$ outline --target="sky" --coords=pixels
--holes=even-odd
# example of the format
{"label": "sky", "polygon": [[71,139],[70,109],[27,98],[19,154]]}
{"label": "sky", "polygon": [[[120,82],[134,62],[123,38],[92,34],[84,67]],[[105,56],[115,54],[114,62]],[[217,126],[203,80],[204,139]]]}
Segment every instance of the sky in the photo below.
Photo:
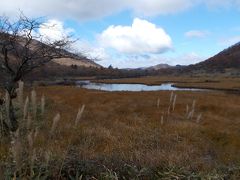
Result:
{"label": "sky", "polygon": [[111,65],[118,68],[132,68],[147,67],[159,64],[180,65],[185,65],[197,63],[213,56],[224,49],[240,41],[240,0],[10,0],[1,2],[0,11],[0,15],[4,15],[13,19],[17,17],[21,11],[27,16],[33,18],[42,17],[43,23],[39,30],[42,35],[54,40],[60,39],[65,36],[72,35],[79,40],[72,47],[73,51],[81,53],[94,60],[99,64],[107,67]]}

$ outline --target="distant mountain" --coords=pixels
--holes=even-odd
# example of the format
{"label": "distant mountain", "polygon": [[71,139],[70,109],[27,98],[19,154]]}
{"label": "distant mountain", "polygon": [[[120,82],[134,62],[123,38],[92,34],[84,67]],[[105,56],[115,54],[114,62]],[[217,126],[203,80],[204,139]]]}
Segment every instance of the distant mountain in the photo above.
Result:
{"label": "distant mountain", "polygon": [[224,72],[229,69],[240,69],[240,43],[238,43],[226,49],[214,56],[202,62],[186,67],[187,70],[194,71],[198,71],[217,72]]}
{"label": "distant mountain", "polygon": [[171,66],[167,64],[160,64],[153,66],[146,68],[146,69],[151,70],[156,70],[165,69],[173,67],[174,66]]}
{"label": "distant mountain", "polygon": [[148,67],[133,68],[124,68],[127,70],[156,70],[167,69],[175,66],[171,66],[167,64],[159,64],[157,65],[156,65]]}

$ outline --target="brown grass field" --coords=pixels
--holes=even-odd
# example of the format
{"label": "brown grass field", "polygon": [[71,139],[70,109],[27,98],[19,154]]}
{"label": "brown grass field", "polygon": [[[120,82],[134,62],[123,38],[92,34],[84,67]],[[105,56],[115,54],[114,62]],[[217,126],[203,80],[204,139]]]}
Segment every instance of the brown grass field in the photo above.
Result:
{"label": "brown grass field", "polygon": [[[180,174],[184,172],[209,174],[213,173],[213,177],[219,177],[214,174],[222,173],[226,175],[234,174],[233,170],[237,169],[238,173],[233,177],[239,177],[240,157],[240,95],[227,92],[216,91],[204,92],[189,92],[185,91],[173,92],[176,96],[175,109],[170,101],[171,91],[147,92],[107,92],[91,90],[87,90],[70,86],[48,86],[35,88],[39,96],[43,94],[47,97],[47,115],[45,120],[49,124],[54,116],[58,111],[61,115],[61,119],[58,125],[56,135],[56,139],[51,143],[47,143],[47,148],[52,150],[52,160],[55,167],[60,168],[58,162],[63,160],[65,165],[71,167],[75,167],[74,162],[82,162],[91,165],[83,165],[87,169],[87,173],[97,176],[101,169],[107,169],[109,173],[113,171],[120,174],[125,166],[135,167],[140,171],[139,169],[145,168],[154,170],[159,169],[166,169],[170,172],[180,171]],[[72,130],[71,126],[74,122],[78,109],[84,103],[86,107],[82,118],[76,128],[76,132]],[[152,78],[150,82],[150,79],[121,80],[121,82],[132,82],[134,83],[145,82],[153,84],[163,82],[163,80]],[[40,134],[35,146],[41,146],[46,138],[46,131],[50,128],[46,127]],[[189,119],[186,110],[188,104],[190,112],[194,100],[196,103],[193,116]],[[6,146],[1,145],[0,150],[0,160],[3,161],[6,156]],[[239,79],[227,87],[229,88],[234,86],[239,87]],[[151,175],[145,174],[143,179],[148,179]],[[222,84],[224,86],[218,86],[222,88],[226,86]]]}

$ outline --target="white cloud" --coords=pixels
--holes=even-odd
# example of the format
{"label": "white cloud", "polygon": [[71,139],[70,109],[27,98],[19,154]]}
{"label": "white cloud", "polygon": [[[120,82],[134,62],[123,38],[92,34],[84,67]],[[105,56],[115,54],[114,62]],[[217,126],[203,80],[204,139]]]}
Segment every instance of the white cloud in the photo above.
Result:
{"label": "white cloud", "polygon": [[135,12],[139,14],[142,14],[146,16],[152,16],[164,14],[171,14],[186,10],[193,6],[198,1],[196,0],[133,0],[131,5],[130,5]]}
{"label": "white cloud", "polygon": [[202,0],[208,7],[213,8],[225,8],[238,7],[239,9],[240,5],[240,0]]}
{"label": "white cloud", "polygon": [[102,33],[99,37],[100,44],[105,47],[108,47],[113,48],[120,52],[125,53],[135,54],[154,53],[162,53],[167,51],[172,48],[172,42],[170,36],[161,28],[156,26],[156,25],[149,22],[148,21],[135,18],[133,22],[132,26],[111,26],[109,27],[104,31]]}
{"label": "white cloud", "polygon": [[60,40],[69,36],[74,30],[70,28],[66,28],[64,27],[64,23],[58,20],[54,19],[51,19],[49,20],[41,25],[40,24],[39,33],[45,40],[57,41],[55,40]]}
{"label": "white cloud", "polygon": [[171,14],[186,10],[190,8],[200,4],[204,4],[210,7],[240,7],[240,0],[7,0],[7,1],[1,1],[0,12],[5,13],[6,15],[14,17],[18,13],[18,9],[22,10],[27,16],[47,16],[53,18],[72,18],[78,20],[86,20],[90,19],[99,18],[106,16],[125,10],[131,10],[139,15],[152,16],[166,14]]}
{"label": "white cloud", "polygon": [[103,47],[97,46],[85,40],[80,40],[74,44],[74,48],[77,53],[80,53],[85,56],[95,61],[102,61],[106,59],[110,59],[110,57],[107,53]]}
{"label": "white cloud", "polygon": [[187,32],[186,31],[185,36],[188,38],[204,38],[209,35],[209,32],[207,31],[196,30],[192,30]]}
{"label": "white cloud", "polygon": [[[64,23],[61,21],[55,19],[51,19],[49,20],[41,25],[40,24],[39,32],[38,32],[43,38],[43,40],[49,41],[55,41],[60,40],[64,38],[66,38],[72,34],[75,30],[71,28],[68,28],[64,27]],[[108,56],[104,48],[95,46],[87,41],[86,41],[82,39],[80,40],[79,40],[72,45],[71,50],[72,51],[76,53],[80,53],[90,59],[95,60],[100,60],[108,58]]]}

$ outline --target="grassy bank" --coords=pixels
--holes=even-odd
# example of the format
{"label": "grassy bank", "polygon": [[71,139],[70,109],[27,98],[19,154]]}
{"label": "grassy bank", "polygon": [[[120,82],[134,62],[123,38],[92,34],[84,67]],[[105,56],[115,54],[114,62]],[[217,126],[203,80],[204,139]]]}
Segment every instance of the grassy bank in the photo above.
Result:
{"label": "grassy bank", "polygon": [[[218,92],[176,92],[171,96],[171,92],[166,91],[156,92],[105,92],[81,89],[74,87],[51,86],[47,87],[37,87],[38,95],[44,94],[47,98],[47,114],[44,120],[46,126],[42,129],[34,146],[41,147],[42,151],[50,150],[51,154],[49,169],[51,176],[56,177],[62,165],[62,174],[76,176],[76,171],[84,177],[103,177],[107,179],[111,177],[140,178],[173,178],[200,177],[204,178],[211,177],[239,177],[240,153],[240,133],[239,129],[240,121],[240,96]],[[51,125],[51,121],[57,112],[61,112],[61,119],[58,125],[54,141],[48,142],[47,147],[45,141],[48,137],[47,132]],[[74,131],[72,128],[78,109],[82,104],[86,105],[82,118]],[[6,145],[1,143],[0,159],[3,163],[8,154]],[[40,164],[41,160],[37,159]]]}

